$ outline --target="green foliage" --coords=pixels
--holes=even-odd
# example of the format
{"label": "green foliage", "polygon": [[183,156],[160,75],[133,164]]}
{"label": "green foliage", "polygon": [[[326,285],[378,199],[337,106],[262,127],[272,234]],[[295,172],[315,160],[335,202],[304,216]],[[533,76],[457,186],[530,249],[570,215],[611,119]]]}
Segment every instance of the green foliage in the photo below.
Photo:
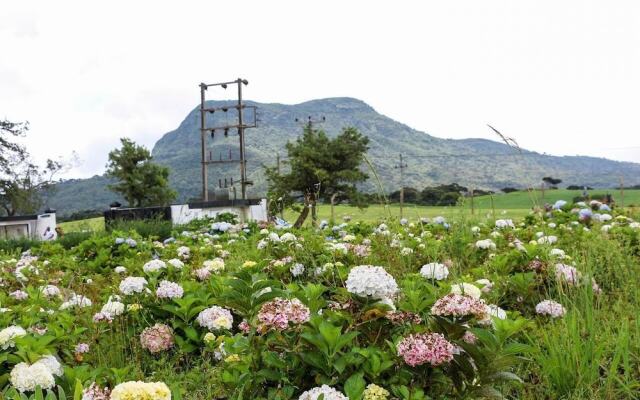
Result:
{"label": "green foliage", "polygon": [[53,189],[54,177],[64,166],[62,162],[48,159],[44,168],[40,167],[33,162],[26,148],[20,144],[11,141],[8,137],[13,137],[25,136],[29,126],[28,123],[14,123],[5,119],[0,121],[0,207],[7,216],[26,214],[32,214],[38,211],[43,203],[43,197]]}
{"label": "green foliage", "polygon": [[106,225],[109,231],[120,231],[125,232],[136,231],[141,237],[148,238],[165,239],[170,237],[173,229],[172,221],[160,219],[147,219],[143,220],[116,220]]}
{"label": "green foliage", "polygon": [[345,128],[336,138],[331,138],[323,131],[306,128],[302,136],[292,143],[287,143],[288,159],[286,163],[289,167],[288,173],[282,173],[277,167],[265,167],[265,172],[269,185],[269,192],[268,196],[271,201],[273,212],[277,212],[280,208],[292,205],[297,195],[301,192],[305,205],[296,225],[300,226],[304,221],[308,212],[307,206],[313,207],[313,216],[315,220],[315,206],[317,201],[321,199],[327,201],[348,199],[353,202],[357,202],[360,198],[355,184],[365,181],[369,176],[360,170],[368,147],[368,138],[359,133],[356,128]]}
{"label": "green foliage", "polygon": [[19,253],[28,250],[32,247],[36,246],[39,242],[39,241],[27,238],[17,238],[19,239],[14,239],[0,240],[0,252],[11,253],[15,252]]}
{"label": "green foliage", "polygon": [[169,169],[152,162],[151,154],[145,147],[136,145],[131,139],[121,138],[122,148],[109,152],[109,162],[107,166],[106,176],[116,179],[117,183],[109,186],[111,190],[123,196],[130,206],[135,207],[166,205],[176,197],[176,192],[171,189],[168,182],[169,174]]}
{"label": "green foliage", "polygon": [[[616,224],[607,231],[595,220],[587,232],[570,210],[536,214],[511,228],[496,229],[493,218],[448,215],[448,226],[413,219],[407,225],[386,219],[386,229],[363,220],[326,228],[280,230],[267,226],[268,233],[236,226],[226,232],[210,233],[212,220],[175,229],[175,240],[160,244],[134,230],[93,233],[64,242],[42,242],[32,247],[34,270],[22,269],[27,280],[16,280],[17,248],[0,254],[0,278],[5,286],[0,301],[6,311],[0,314],[0,326],[18,325],[29,329],[0,352],[0,389],[5,398],[49,399],[82,398],[82,391],[93,382],[109,387],[130,380],[167,382],[175,399],[296,399],[305,391],[325,383],[353,399],[363,399],[370,383],[383,387],[396,399],[547,398],[635,398],[639,389],[640,325],[632,312],[640,306],[640,263],[638,259],[640,232],[626,217],[614,216]],[[507,311],[486,321],[467,315],[461,317],[432,314],[432,306],[461,281],[484,287],[480,299]],[[19,362],[34,363],[45,353],[57,356],[65,368],[51,392],[17,394],[9,382],[9,371]],[[380,265],[397,280],[398,292],[391,305],[350,293],[344,280],[355,265]],[[411,367],[398,353],[397,344],[410,334],[439,333],[457,348],[452,360],[436,366],[426,363]],[[309,309],[309,321],[298,324],[289,321],[282,330],[268,326],[260,311],[274,298],[298,300]],[[173,331],[174,346],[154,354],[141,346],[141,332],[157,323],[167,324]],[[209,331],[197,321],[199,312],[214,305],[229,309],[233,318],[232,328]],[[93,317],[114,294],[119,294],[125,310],[110,322],[93,322]],[[568,312],[562,319],[536,314],[535,305],[545,298],[560,302]],[[559,262],[575,265],[583,276],[575,286],[558,280],[553,266]],[[444,280],[428,279],[419,273],[422,265],[433,262],[448,264],[449,276]],[[146,277],[148,290],[124,296],[119,286],[124,277]],[[184,292],[181,298],[161,299],[156,290],[163,279],[181,284]],[[89,297],[94,304],[85,308],[61,308],[71,292]],[[146,272],[142,267],[155,257],[165,261],[179,257],[184,264]],[[209,277],[196,278],[196,271],[218,256],[223,258],[225,266],[215,269]],[[42,287],[52,283],[61,289],[61,297],[44,297]],[[497,246],[492,250],[476,249],[475,240],[491,238]],[[538,232],[557,236],[558,242],[551,245],[538,241]],[[88,342],[92,349],[82,356],[74,353],[75,344]],[[7,294],[20,288],[29,296],[21,302]],[[567,252],[563,259],[551,253],[554,246]],[[304,265],[304,272],[294,276],[291,271],[296,264]],[[355,254],[355,245],[368,247],[367,252]],[[124,266],[127,274],[114,273],[115,266]],[[189,247],[189,254],[177,255],[181,246]],[[488,279],[492,284],[485,286],[477,280]],[[514,246],[517,237],[524,247]]]}

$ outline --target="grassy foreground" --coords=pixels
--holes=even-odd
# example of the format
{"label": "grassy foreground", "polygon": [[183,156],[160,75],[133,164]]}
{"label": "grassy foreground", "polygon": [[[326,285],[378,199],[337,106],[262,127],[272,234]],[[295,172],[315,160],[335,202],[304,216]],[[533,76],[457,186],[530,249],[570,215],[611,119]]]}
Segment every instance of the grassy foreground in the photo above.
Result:
{"label": "grassy foreground", "polygon": [[[565,200],[570,202],[573,198],[581,195],[581,191],[559,190],[546,190],[543,198],[540,190],[507,193],[509,194],[496,194],[492,196],[481,196],[474,198],[474,209],[472,215],[470,202],[467,198],[462,205],[449,207],[437,207],[421,206],[410,204],[405,205],[403,212],[404,217],[410,219],[439,216],[452,217],[458,217],[521,218],[529,213],[534,204],[541,205],[548,203],[552,204],[558,200]],[[392,204],[388,206],[373,204],[366,208],[360,209],[346,205],[339,205],[335,207],[335,218],[340,221],[344,216],[351,216],[353,221],[375,222],[390,216],[400,218],[400,208],[398,204]],[[104,221],[102,217],[58,223],[64,232],[92,231],[96,232],[104,230]],[[640,190],[625,190],[624,195],[624,206],[640,206]],[[611,190],[596,190],[588,192],[593,196],[603,195],[608,193],[612,194],[618,205],[621,205],[621,196],[619,191]],[[320,205],[318,209],[319,219],[329,220],[331,214],[330,205]],[[291,222],[295,221],[297,213],[288,210],[284,215],[285,219]]]}
{"label": "grassy foreground", "polygon": [[[174,399],[298,399],[306,391],[325,384],[353,399],[406,400],[491,398],[528,399],[635,399],[640,389],[640,321],[636,316],[640,301],[640,226],[628,219],[612,217],[610,221],[580,220],[570,207],[552,214],[515,218],[515,226],[498,227],[486,214],[469,219],[465,208],[408,208],[430,216],[445,215],[451,225],[421,224],[410,214],[407,226],[391,219],[383,226],[355,221],[380,217],[384,209],[371,208],[360,214],[347,207],[338,207],[354,219],[339,229],[262,230],[254,225],[249,230],[213,231],[210,222],[175,229],[167,234],[177,239],[162,243],[167,236],[146,237],[135,231],[97,232],[68,248],[54,242],[35,244],[29,256],[14,252],[0,253],[5,290],[0,299],[7,312],[0,314],[2,327],[19,326],[27,332],[5,348],[0,373],[5,399],[30,382],[14,372],[19,362],[34,364],[44,355],[56,355],[65,369],[54,381],[67,393],[87,389],[94,383],[111,389],[126,381],[162,382],[172,390]],[[492,306],[492,319],[469,297],[462,304],[473,308],[456,317],[437,307],[459,283],[466,283],[464,294],[476,292],[481,305]],[[460,350],[441,342],[444,353],[431,354],[411,341],[418,335],[440,333]],[[381,283],[368,288],[393,292],[394,311],[362,293],[367,282]],[[364,270],[373,277],[351,276],[357,265],[380,265],[386,272]],[[373,383],[388,393],[380,398],[363,392]],[[438,274],[421,269],[427,263],[438,263]],[[554,301],[561,310],[538,307],[546,301]],[[295,309],[287,324],[276,318]],[[284,303],[274,298],[298,299],[299,303]],[[88,345],[85,353],[76,349],[80,343]],[[328,216],[328,207],[320,209],[320,217]],[[24,278],[14,273],[20,265]]]}

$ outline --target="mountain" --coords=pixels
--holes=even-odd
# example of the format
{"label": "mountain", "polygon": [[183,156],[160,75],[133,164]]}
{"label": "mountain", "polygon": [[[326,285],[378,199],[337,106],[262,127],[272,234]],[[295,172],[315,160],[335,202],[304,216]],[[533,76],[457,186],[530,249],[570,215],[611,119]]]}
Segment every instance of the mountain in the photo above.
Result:
{"label": "mountain", "polygon": [[[302,124],[295,119],[305,121],[308,116],[318,119],[323,116],[326,120],[318,126],[332,136],[337,135],[345,126],[354,126],[370,139],[369,158],[386,192],[400,187],[399,158],[401,152],[408,167],[404,170],[404,185],[420,188],[429,185],[456,182],[465,186],[494,190],[509,186],[516,187],[538,184],[543,175],[563,179],[563,185],[575,184],[596,187],[614,187],[622,176],[628,185],[640,184],[640,164],[583,156],[550,156],[524,150],[519,152],[500,142],[483,139],[468,139],[458,140],[437,138],[384,116],[362,101],[351,98],[327,98],[293,105],[247,102],[248,106],[257,106],[258,127],[245,130],[248,176],[255,184],[247,190],[250,196],[258,196],[267,191],[261,165],[275,165],[277,156],[286,157],[285,143],[296,139],[302,130]],[[178,128],[162,136],[152,150],[155,161],[171,168],[171,184],[179,193],[179,201],[199,197],[201,190],[200,165],[200,113],[198,106],[187,115]],[[66,181],[58,185],[58,191],[48,200],[48,205],[59,210],[62,215],[79,210],[104,208],[118,197],[106,189],[109,180],[101,175],[88,179]],[[216,131],[210,149],[212,159],[238,157],[238,135],[232,128],[226,138],[223,131]],[[210,167],[209,181],[212,189],[224,178],[239,180],[239,164],[215,164]],[[218,126],[235,122],[235,110],[230,109],[227,113],[220,111],[206,117],[208,126]],[[373,191],[377,185],[374,176],[369,170],[370,179],[362,189]],[[206,107],[221,107],[231,103],[222,101],[209,101]],[[252,110],[246,109],[244,121],[253,119]]]}

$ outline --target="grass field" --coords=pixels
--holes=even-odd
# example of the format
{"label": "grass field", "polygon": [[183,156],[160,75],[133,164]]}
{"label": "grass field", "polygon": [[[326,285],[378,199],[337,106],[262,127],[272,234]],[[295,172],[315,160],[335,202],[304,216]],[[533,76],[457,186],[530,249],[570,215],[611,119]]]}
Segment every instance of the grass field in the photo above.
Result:
{"label": "grass field", "polygon": [[74,221],[64,222],[59,223],[58,226],[62,229],[64,233],[74,232],[89,231],[93,231],[95,232],[104,230],[104,217],[97,217],[88,219]]}
{"label": "grass field", "polygon": [[[496,209],[530,209],[534,202],[539,205],[543,205],[547,203],[553,204],[556,201],[561,199],[571,202],[574,197],[581,196],[582,192],[562,189],[556,190],[545,190],[543,199],[541,190],[515,192],[507,194],[497,194],[493,195],[493,199]],[[640,206],[640,190],[624,190],[624,205],[627,206],[633,205]],[[619,190],[594,190],[589,192],[589,195],[594,196],[604,195],[610,193],[618,205],[622,205],[622,198]],[[474,199],[475,207],[481,209],[491,209],[491,196],[481,196]]]}
{"label": "grass field", "polygon": [[[559,190],[546,190],[543,199],[540,190],[529,192],[515,192],[507,194],[496,194],[492,196],[482,196],[474,198],[474,218],[519,218],[528,214],[534,204],[541,205],[547,203],[551,204],[560,199],[571,201],[574,197],[581,196],[581,191]],[[392,204],[388,206],[374,204],[362,210],[348,205],[339,205],[335,207],[335,219],[341,219],[345,216],[351,216],[354,221],[374,222],[389,216],[399,218],[400,214],[399,204]],[[441,215],[446,217],[459,216],[472,217],[470,200],[466,199],[462,205],[447,207],[438,207],[420,206],[409,204],[405,205],[403,215],[409,219],[415,219],[421,217],[433,217]],[[104,221],[102,217],[59,223],[64,232],[91,231],[104,231]],[[627,190],[624,194],[624,202],[626,206],[633,205],[640,206],[640,190]],[[596,190],[589,193],[594,196],[611,193],[618,204],[621,205],[621,197],[619,191]],[[318,211],[319,219],[329,219],[331,211],[329,205],[320,205]],[[290,222],[294,222],[298,214],[292,211],[286,211],[283,217]]]}

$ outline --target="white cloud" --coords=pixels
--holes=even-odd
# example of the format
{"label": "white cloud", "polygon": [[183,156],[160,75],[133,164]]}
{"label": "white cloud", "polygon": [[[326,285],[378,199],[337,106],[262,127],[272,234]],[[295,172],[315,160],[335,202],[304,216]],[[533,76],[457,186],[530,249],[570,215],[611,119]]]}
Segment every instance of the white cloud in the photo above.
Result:
{"label": "white cloud", "polygon": [[28,145],[38,158],[68,154],[74,149],[85,162],[70,175],[87,177],[103,170],[108,151],[117,145],[119,137],[128,136],[150,147],[162,134],[175,128],[198,101],[197,84],[243,76],[251,81],[246,95],[257,101],[295,103],[320,97],[347,96],[360,98],[388,116],[439,137],[482,137],[494,139],[486,123],[517,139],[523,147],[552,154],[586,154],[640,162],[639,122],[635,108],[640,87],[640,25],[638,19],[640,4],[629,0],[606,3],[591,1],[506,1],[410,2],[279,1],[205,2],[114,1],[110,2],[9,2],[0,9],[0,46],[3,50],[0,66],[0,117],[32,121]]}

